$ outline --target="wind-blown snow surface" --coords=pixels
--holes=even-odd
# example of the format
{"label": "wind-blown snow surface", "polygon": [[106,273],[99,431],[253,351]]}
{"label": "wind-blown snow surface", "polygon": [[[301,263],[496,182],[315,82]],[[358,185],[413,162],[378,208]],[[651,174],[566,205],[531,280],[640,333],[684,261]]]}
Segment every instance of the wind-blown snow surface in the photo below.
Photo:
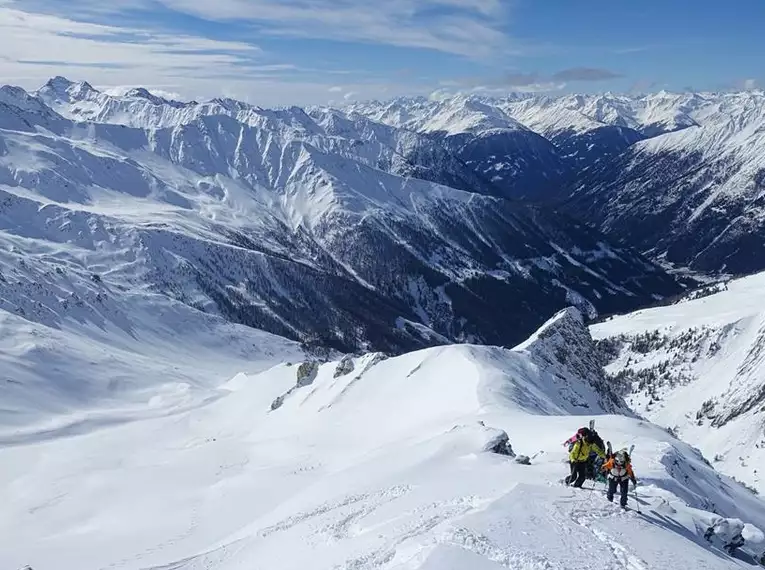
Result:
{"label": "wind-blown snow surface", "polygon": [[658,424],[674,429],[682,439],[700,448],[723,471],[747,483],[760,491],[765,491],[765,442],[763,435],[765,390],[765,274],[761,273],[722,285],[711,285],[705,297],[696,293],[696,299],[613,318],[591,327],[594,337],[604,340],[602,347],[607,356],[609,373],[620,377],[629,395],[628,400],[633,409]]}
{"label": "wind-blown snow surface", "polygon": [[[562,440],[594,414],[602,414],[603,387],[577,375],[589,368],[588,358],[564,348],[592,344],[579,314],[571,311],[560,314],[517,350],[470,346],[438,347],[386,360],[375,354],[314,367],[281,365],[259,374],[235,376],[225,387],[227,393],[198,408],[71,436],[20,442],[0,448],[0,499],[0,566],[14,568],[30,563],[34,568],[293,569],[420,569],[437,570],[513,568],[567,570],[602,568],[654,569],[747,567],[764,548],[765,504],[740,486],[716,474],[698,454],[660,429],[628,416],[597,416],[598,428],[617,446],[637,443],[634,460],[639,478],[642,515],[607,504],[599,491],[567,489],[558,483],[567,470]],[[489,450],[503,443],[505,429],[516,452],[535,456],[528,467]],[[743,535],[747,550],[729,555],[724,546],[739,543]],[[279,407],[271,411],[273,400],[288,393]],[[609,398],[609,410],[621,404]]]}
{"label": "wind-blown snow surface", "polygon": [[[180,103],[159,99],[140,89],[116,98],[58,77],[35,95],[8,86],[0,89],[0,294],[5,309],[45,325],[48,314],[59,312],[59,279],[98,280],[115,295],[150,290],[206,312],[289,338],[348,351],[379,350],[398,352],[449,342],[483,342],[511,346],[527,336],[554,312],[572,303],[590,314],[632,309],[656,295],[674,294],[679,287],[665,272],[628,249],[614,248],[600,234],[562,215],[492,196],[487,183],[460,159],[424,136],[330,110],[263,109],[232,100]],[[43,301],[30,292],[40,278],[45,282]]]}

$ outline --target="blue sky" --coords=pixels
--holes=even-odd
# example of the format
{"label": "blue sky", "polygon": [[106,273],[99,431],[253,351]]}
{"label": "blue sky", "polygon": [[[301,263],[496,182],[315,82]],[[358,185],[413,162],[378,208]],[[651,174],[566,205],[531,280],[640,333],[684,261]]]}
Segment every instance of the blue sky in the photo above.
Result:
{"label": "blue sky", "polygon": [[0,73],[2,81],[34,89],[54,74],[86,80],[103,89],[140,85],[186,98],[233,96],[264,105],[324,103],[441,91],[499,93],[511,91],[569,92],[752,88],[765,86],[765,0],[736,0],[727,4],[705,0],[588,0],[582,3],[565,0],[305,0],[0,0]]}

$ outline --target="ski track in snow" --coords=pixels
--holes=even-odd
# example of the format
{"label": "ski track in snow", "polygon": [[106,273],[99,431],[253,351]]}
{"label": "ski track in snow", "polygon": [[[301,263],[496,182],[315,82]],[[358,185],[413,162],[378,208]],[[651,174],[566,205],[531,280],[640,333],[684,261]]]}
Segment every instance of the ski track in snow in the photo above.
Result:
{"label": "ski track in snow", "polygon": [[[591,509],[579,511],[576,509],[571,510],[571,517],[573,521],[589,531],[599,540],[608,546],[612,550],[615,561],[609,566],[615,570],[622,568],[629,570],[650,570],[646,563],[630,552],[624,545],[617,542],[615,538],[596,526],[598,522],[605,518],[617,516],[624,516],[629,513],[621,510],[621,507],[614,504],[610,513],[608,509],[595,510],[597,509]],[[618,508],[618,512],[613,510]]]}

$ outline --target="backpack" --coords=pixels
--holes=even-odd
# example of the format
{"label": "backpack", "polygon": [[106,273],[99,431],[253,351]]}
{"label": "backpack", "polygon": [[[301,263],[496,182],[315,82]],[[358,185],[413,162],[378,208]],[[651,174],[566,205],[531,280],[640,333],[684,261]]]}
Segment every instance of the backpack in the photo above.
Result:
{"label": "backpack", "polygon": [[568,451],[571,452],[575,443],[579,440],[586,440],[590,436],[591,432],[588,427],[583,427],[578,429],[573,436],[563,443],[568,447]]}
{"label": "backpack", "polygon": [[623,449],[616,452],[613,457],[614,459],[615,465],[616,463],[616,458],[621,455],[624,459],[622,466],[626,468],[626,466],[630,465],[631,461],[630,455],[626,449]]}

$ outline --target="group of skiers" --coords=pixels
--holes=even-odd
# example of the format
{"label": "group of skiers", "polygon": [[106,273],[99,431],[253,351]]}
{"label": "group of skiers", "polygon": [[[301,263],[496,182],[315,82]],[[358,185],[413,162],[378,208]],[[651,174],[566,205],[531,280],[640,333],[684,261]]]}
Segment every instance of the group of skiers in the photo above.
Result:
{"label": "group of skiers", "polygon": [[637,481],[631,463],[630,453],[625,448],[613,453],[610,442],[606,444],[594,428],[593,421],[589,427],[582,427],[563,444],[568,446],[569,453],[570,475],[566,477],[565,483],[580,489],[587,479],[592,479],[596,481],[607,482],[607,499],[612,502],[618,489],[620,493],[620,503],[623,508],[627,507],[629,484],[630,480],[636,487]]}

